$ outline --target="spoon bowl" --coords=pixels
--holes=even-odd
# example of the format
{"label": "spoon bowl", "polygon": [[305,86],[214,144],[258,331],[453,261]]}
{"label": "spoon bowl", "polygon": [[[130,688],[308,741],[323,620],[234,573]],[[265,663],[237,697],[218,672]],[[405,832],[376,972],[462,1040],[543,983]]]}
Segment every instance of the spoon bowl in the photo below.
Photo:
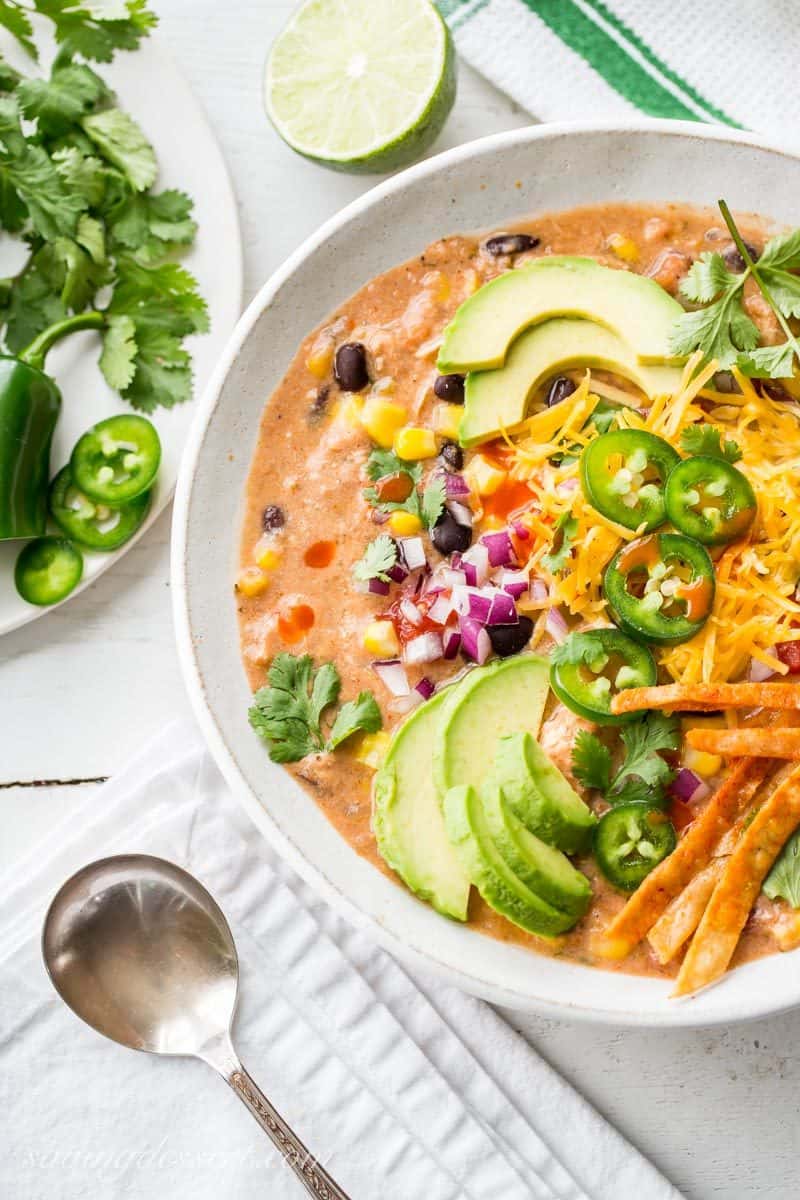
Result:
{"label": "spoon bowl", "polygon": [[238,959],[232,933],[220,907],[198,880],[171,862],[147,855],[127,855],[105,858],[83,868],[64,883],[50,904],[43,927],[42,947],[45,966],[57,992],[74,1013],[101,1034],[123,1046],[156,1054],[199,1057],[217,1070],[249,1110],[310,1194],[330,1200],[348,1200],[346,1195],[318,1163],[256,1085],[238,1059],[230,1035],[238,994]]}

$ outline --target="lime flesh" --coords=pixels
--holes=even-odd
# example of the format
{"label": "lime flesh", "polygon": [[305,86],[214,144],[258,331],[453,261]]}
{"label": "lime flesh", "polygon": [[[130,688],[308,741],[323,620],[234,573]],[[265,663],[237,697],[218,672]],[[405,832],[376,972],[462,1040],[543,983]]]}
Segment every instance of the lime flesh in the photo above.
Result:
{"label": "lime flesh", "polygon": [[306,0],[272,46],[266,69],[265,96],[267,112],[279,135],[299,154],[336,169],[357,172],[382,172],[395,169],[419,157],[438,135],[454,102],[456,87],[455,54],[448,29],[429,0]]}

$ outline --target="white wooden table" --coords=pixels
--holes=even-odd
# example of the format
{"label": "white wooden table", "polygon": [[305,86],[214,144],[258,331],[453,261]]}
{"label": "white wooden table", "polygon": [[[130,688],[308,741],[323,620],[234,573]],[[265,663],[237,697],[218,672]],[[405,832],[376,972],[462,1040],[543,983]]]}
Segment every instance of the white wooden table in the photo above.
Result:
{"label": "white wooden table", "polygon": [[[168,512],[122,562],[81,596],[44,619],[4,638],[0,644],[0,870],[28,847],[88,789],[95,789],[168,719],[189,712],[172,640],[168,560]],[[797,1194],[798,1155],[795,1141],[800,1087],[800,1012],[728,1031],[656,1033],[595,1029],[509,1013],[509,1020],[692,1199],[785,1200]],[[260,109],[260,80],[267,46],[295,4],[291,0],[158,0],[162,36],[204,103],[227,158],[240,204],[245,252],[245,301],[294,247],[323,220],[374,182],[323,171],[292,155],[274,135]],[[527,123],[530,118],[468,69],[461,69],[458,104],[436,149]]]}

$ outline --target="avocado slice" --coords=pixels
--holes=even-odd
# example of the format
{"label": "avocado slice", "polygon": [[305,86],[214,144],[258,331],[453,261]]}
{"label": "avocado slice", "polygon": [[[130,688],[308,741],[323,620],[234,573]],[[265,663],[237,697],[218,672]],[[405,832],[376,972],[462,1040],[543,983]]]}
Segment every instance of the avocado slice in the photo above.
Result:
{"label": "avocado slice", "polygon": [[544,841],[569,854],[583,853],[590,848],[596,817],[529,733],[516,732],[498,739],[494,763],[484,786],[502,789],[506,804],[525,827]]}
{"label": "avocado slice", "polygon": [[674,393],[682,376],[680,367],[642,365],[628,343],[615,333],[594,321],[558,318],[536,325],[519,336],[510,347],[504,365],[493,370],[473,371],[466,376],[465,407],[459,434],[461,444],[467,447],[499,435],[503,429],[511,429],[525,419],[529,399],[547,379],[572,367],[587,366],[604,368],[630,380],[649,397]]}
{"label": "avocado slice", "polygon": [[445,915],[464,921],[467,917],[470,879],[446,835],[440,801],[432,778],[432,760],[442,711],[448,694],[444,691],[435,695],[412,714],[396,733],[388,752],[375,777],[373,795],[373,828],[381,855],[414,893]]}
{"label": "avocado slice", "polygon": [[483,898],[493,909],[525,930],[543,937],[554,937],[565,932],[575,924],[575,918],[549,903],[526,886],[506,863],[491,837],[480,797],[475,789],[466,784],[449,789],[444,798],[444,816],[447,833],[464,869],[468,874]]}
{"label": "avocado slice", "polygon": [[494,761],[498,740],[505,735],[522,730],[534,735],[538,733],[549,689],[548,659],[532,654],[520,654],[473,670],[445,692],[446,699],[440,711],[439,732],[433,751],[434,781],[439,794],[443,798],[448,789],[459,784],[481,785]]}
{"label": "avocado slice", "polygon": [[569,915],[576,921],[582,917],[590,904],[592,892],[588,879],[570,863],[565,855],[528,831],[513,813],[505,800],[502,789],[496,786],[481,788],[480,794],[488,830],[494,843],[507,865],[527,887],[553,906]]}
{"label": "avocado slice", "polygon": [[519,269],[508,271],[483,286],[460,306],[446,329],[436,365],[441,373],[462,373],[501,367],[513,339],[527,327],[555,317],[565,316],[586,319],[609,328],[627,342],[640,363],[661,363],[681,361],[669,351],[669,334],[673,323],[683,312],[682,306],[653,280],[623,269],[606,268],[590,258],[570,256],[547,256]]}

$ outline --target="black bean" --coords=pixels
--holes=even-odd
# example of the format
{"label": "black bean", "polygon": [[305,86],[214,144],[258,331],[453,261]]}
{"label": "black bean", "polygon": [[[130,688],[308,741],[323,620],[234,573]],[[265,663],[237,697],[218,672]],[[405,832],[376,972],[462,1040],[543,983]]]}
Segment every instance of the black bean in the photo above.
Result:
{"label": "black bean", "polygon": [[358,392],[364,389],[369,382],[365,347],[361,343],[354,342],[341,344],[336,351],[334,365],[334,372],[335,378],[341,389],[348,392]]}
{"label": "black bean", "polygon": [[555,406],[573,394],[576,390],[576,384],[566,376],[559,376],[554,378],[548,390],[545,403],[549,407]]}
{"label": "black bean", "polygon": [[720,371],[715,374],[714,379],[714,385],[719,392],[726,394],[740,394],[741,390],[734,376],[728,371]]}
{"label": "black bean", "polygon": [[[739,273],[745,270],[747,265],[743,257],[734,243],[730,243],[722,253],[722,256],[729,270]],[[757,261],[760,255],[760,251],[751,244],[745,241],[744,245],[750,257],[753,261]]]}
{"label": "black bean", "polygon": [[282,528],[286,522],[286,517],[283,509],[279,506],[274,504],[266,507],[263,512],[262,517],[262,525],[264,530],[268,532],[274,531]]}
{"label": "black bean", "polygon": [[523,650],[530,640],[533,630],[533,621],[525,616],[520,616],[517,625],[502,625],[488,626],[487,630],[495,653],[504,658],[518,653]]}
{"label": "black bean", "polygon": [[505,233],[492,236],[485,242],[485,248],[489,254],[496,256],[515,255],[535,248],[540,244],[541,238],[525,233],[509,234]]}
{"label": "black bean", "polygon": [[464,376],[460,374],[438,375],[434,382],[433,390],[437,398],[451,403],[464,404]]}
{"label": "black bean", "polygon": [[441,447],[439,456],[445,469],[452,472],[459,472],[463,466],[464,457],[463,452],[459,445],[452,441],[447,441]]}
{"label": "black bean", "polygon": [[765,395],[775,402],[782,403],[790,402],[792,398],[791,396],[778,381],[766,379],[753,379],[753,383],[756,389],[761,395]]}
{"label": "black bean", "polygon": [[448,556],[456,552],[462,553],[469,548],[472,538],[472,532],[469,527],[458,523],[448,510],[444,510],[431,532],[431,540],[438,551],[444,556]]}

